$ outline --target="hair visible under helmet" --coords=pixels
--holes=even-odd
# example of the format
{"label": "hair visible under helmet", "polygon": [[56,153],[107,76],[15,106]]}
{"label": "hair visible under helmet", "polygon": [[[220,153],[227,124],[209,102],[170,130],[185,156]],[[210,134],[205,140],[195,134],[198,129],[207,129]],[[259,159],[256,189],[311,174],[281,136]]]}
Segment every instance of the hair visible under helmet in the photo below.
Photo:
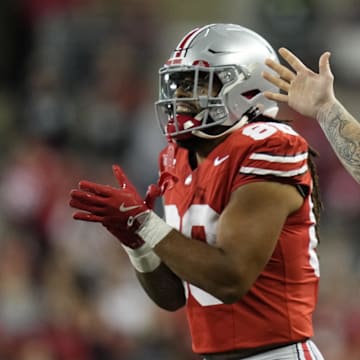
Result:
{"label": "hair visible under helmet", "polygon": [[[266,99],[263,94],[264,91],[279,92],[278,88],[266,81],[261,74],[266,68],[265,59],[270,58],[278,62],[277,55],[269,43],[257,33],[240,25],[230,24],[211,24],[191,31],[182,39],[165,64],[159,71],[159,98],[156,104],[156,113],[163,133],[171,138],[178,139],[193,135],[205,138],[217,137],[242,126],[253,116],[260,113],[270,116],[275,116],[278,110],[277,103]],[[176,90],[184,76],[193,79],[192,90],[192,97],[176,98]],[[200,112],[196,114],[177,114],[178,104],[198,102],[201,108]],[[206,95],[197,93],[199,80],[205,76],[208,82],[208,90]],[[220,91],[214,97],[212,89],[214,83],[220,81],[221,85]],[[210,136],[210,129],[221,125],[221,132]]]}

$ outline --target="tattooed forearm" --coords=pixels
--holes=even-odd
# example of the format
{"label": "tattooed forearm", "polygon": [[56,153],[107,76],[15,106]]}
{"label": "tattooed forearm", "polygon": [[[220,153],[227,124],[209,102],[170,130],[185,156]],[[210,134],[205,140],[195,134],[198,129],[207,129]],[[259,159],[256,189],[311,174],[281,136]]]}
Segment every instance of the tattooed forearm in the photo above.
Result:
{"label": "tattooed forearm", "polygon": [[360,183],[360,123],[353,117],[349,113],[340,103],[336,102],[321,109],[318,114],[317,119],[325,134],[338,157],[345,167],[358,183]]}

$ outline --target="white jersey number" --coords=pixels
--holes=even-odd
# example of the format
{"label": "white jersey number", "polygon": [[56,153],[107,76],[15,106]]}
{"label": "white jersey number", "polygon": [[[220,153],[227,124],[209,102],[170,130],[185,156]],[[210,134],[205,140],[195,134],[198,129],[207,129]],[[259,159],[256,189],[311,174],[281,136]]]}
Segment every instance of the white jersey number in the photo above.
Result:
{"label": "white jersey number", "polygon": [[[193,232],[195,227],[204,229],[202,233],[206,236],[203,240],[212,245],[215,243],[216,235],[216,226],[219,216],[209,205],[203,204],[192,204],[182,217],[180,217],[177,207],[174,205],[165,205],[165,215],[167,223],[182,232],[186,236],[193,237]],[[201,289],[191,284],[187,284],[185,287],[187,296],[189,291],[195,299],[203,306],[209,306],[223,304],[220,300]]]}
{"label": "white jersey number", "polygon": [[275,132],[280,131],[284,133],[296,136],[298,135],[291,127],[285,124],[277,123],[253,123],[243,129],[243,134],[250,137],[255,140],[262,140],[274,134]]}

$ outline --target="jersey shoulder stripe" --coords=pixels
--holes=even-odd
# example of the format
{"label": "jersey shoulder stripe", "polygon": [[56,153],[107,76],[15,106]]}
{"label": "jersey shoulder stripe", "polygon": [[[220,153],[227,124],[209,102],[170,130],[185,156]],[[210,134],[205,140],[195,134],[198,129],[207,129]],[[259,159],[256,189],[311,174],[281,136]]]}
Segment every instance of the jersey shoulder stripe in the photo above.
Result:
{"label": "jersey shoulder stripe", "polygon": [[305,165],[297,169],[287,171],[265,168],[246,167],[242,166],[239,171],[239,172],[243,174],[261,175],[263,176],[267,175],[281,177],[292,177],[306,173],[308,171],[308,167],[309,166]]}
{"label": "jersey shoulder stripe", "polygon": [[270,162],[285,163],[296,163],[300,161],[306,160],[308,156],[308,152],[304,152],[306,153],[303,153],[292,155],[283,156],[267,154],[263,153],[252,153],[249,157],[250,159],[255,160],[262,160]]}
{"label": "jersey shoulder stripe", "polygon": [[244,147],[239,146],[238,150],[244,154],[242,155],[238,173],[246,175],[271,176],[283,178],[289,178],[301,175],[308,171],[308,145],[304,138],[294,131],[287,125],[269,122],[270,123],[256,123],[248,125],[241,133]]}

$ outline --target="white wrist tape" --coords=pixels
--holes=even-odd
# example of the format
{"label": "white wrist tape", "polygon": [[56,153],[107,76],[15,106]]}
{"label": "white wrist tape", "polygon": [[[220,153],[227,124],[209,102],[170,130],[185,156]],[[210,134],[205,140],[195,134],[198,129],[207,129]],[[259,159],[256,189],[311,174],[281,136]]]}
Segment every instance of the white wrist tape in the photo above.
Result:
{"label": "white wrist tape", "polygon": [[134,268],[141,273],[145,273],[154,271],[161,263],[161,259],[155,253],[149,245],[145,243],[144,245],[137,249],[132,249],[124,245],[122,245],[124,249],[128,255],[131,262]]}
{"label": "white wrist tape", "polygon": [[154,212],[150,211],[148,216],[146,219],[136,232],[151,248],[152,249],[161,241],[168,235],[173,228],[169,225]]}

